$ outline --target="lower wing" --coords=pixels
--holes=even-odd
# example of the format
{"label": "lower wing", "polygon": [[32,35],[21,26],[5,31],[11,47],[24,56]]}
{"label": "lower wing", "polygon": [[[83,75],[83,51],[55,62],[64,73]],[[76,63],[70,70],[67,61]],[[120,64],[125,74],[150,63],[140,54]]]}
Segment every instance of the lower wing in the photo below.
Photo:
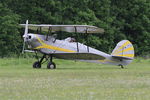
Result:
{"label": "lower wing", "polygon": [[102,60],[106,58],[102,56],[97,54],[91,53],[55,53],[51,55],[55,56],[54,57],[63,59],[67,59],[74,60],[72,59],[81,60]]}

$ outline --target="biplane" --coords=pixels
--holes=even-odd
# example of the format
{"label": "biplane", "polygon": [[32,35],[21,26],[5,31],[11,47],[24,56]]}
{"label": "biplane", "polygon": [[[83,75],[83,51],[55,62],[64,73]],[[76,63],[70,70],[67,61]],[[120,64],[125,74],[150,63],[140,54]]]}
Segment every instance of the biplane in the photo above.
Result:
{"label": "biplane", "polygon": [[[59,40],[61,39],[57,39],[57,35],[51,33],[57,32],[61,32],[61,31],[65,32],[69,32],[77,34],[78,33],[85,34],[100,33],[104,33],[104,29],[96,27],[97,26],[83,25],[57,25],[37,24],[28,24],[28,20],[27,19],[26,24],[19,24],[24,27],[25,27],[25,31],[23,36],[24,40],[23,51],[30,52],[35,52],[36,56],[38,51],[39,52],[42,53],[43,56],[40,58],[37,57],[38,60],[37,61],[33,63],[33,68],[40,68],[44,61],[48,61],[47,68],[50,69],[54,69],[56,68],[56,64],[53,62],[53,58],[67,59],[72,60],[77,60],[89,62],[99,63],[106,64],[110,64],[114,65],[121,66],[121,68],[125,68],[122,66],[130,64],[134,58],[134,50],[133,46],[130,41],[126,40],[123,40],[118,43],[115,48],[112,52],[111,54],[108,54],[88,46],[78,42],[74,38],[68,37],[65,39]],[[28,33],[28,30],[34,30],[39,32],[37,33],[43,32],[41,31],[46,32],[48,33],[45,35],[32,33]],[[25,50],[25,45],[28,45],[28,48],[31,50]]]}

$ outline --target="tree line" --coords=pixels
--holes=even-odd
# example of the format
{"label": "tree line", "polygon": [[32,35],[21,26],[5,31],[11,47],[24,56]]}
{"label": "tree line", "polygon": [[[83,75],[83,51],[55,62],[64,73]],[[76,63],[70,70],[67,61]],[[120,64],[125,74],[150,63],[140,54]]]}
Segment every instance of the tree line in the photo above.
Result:
{"label": "tree line", "polygon": [[105,32],[104,34],[89,35],[86,39],[81,36],[80,35],[79,40],[86,44],[104,52],[111,53],[117,43],[121,40],[126,39],[130,40],[133,44],[135,48],[135,52],[137,56],[142,56],[150,54],[150,0],[0,0],[0,57],[9,56],[13,54],[19,54],[21,53],[23,41],[22,36],[25,30],[18,25],[21,23],[25,23],[25,20],[29,19],[29,23],[36,24],[72,24],[93,25],[102,28],[104,28]]}

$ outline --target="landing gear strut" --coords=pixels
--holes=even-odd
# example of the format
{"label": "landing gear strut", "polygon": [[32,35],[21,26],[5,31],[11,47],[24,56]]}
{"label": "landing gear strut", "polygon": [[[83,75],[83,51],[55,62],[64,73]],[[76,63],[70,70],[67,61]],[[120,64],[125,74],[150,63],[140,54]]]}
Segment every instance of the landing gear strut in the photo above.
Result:
{"label": "landing gear strut", "polygon": [[[121,64],[117,65],[120,66],[123,70],[124,68],[122,64]],[[122,59],[120,59],[120,62],[122,62]]]}
{"label": "landing gear strut", "polygon": [[123,65],[121,65],[121,68],[124,69]]}
{"label": "landing gear strut", "polygon": [[124,69],[123,65],[119,64],[119,66],[123,69]]}
{"label": "landing gear strut", "polygon": [[[53,56],[52,55],[48,56],[48,57],[44,54],[40,60],[38,58],[37,53],[36,55],[36,59],[37,57],[38,61],[34,62],[33,64],[33,68],[41,68],[41,65],[47,61],[48,61],[49,57],[50,59],[50,60],[47,65],[47,69],[56,69],[56,64],[53,62],[52,61]],[[44,58],[45,60],[43,63]]]}

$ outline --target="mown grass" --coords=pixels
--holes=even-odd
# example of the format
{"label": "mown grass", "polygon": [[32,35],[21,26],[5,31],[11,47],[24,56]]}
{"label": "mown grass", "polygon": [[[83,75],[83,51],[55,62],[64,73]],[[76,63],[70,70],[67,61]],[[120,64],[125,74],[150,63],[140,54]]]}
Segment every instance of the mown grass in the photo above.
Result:
{"label": "mown grass", "polygon": [[129,65],[125,69],[121,69],[119,66],[115,66],[98,64],[75,61],[59,60],[55,60],[55,63],[57,63],[57,70],[50,70],[46,69],[46,63],[42,69],[32,69],[32,63],[36,60],[32,58],[5,58],[0,60],[0,100],[149,100],[150,96],[150,59],[144,60],[139,58],[135,60]]}

